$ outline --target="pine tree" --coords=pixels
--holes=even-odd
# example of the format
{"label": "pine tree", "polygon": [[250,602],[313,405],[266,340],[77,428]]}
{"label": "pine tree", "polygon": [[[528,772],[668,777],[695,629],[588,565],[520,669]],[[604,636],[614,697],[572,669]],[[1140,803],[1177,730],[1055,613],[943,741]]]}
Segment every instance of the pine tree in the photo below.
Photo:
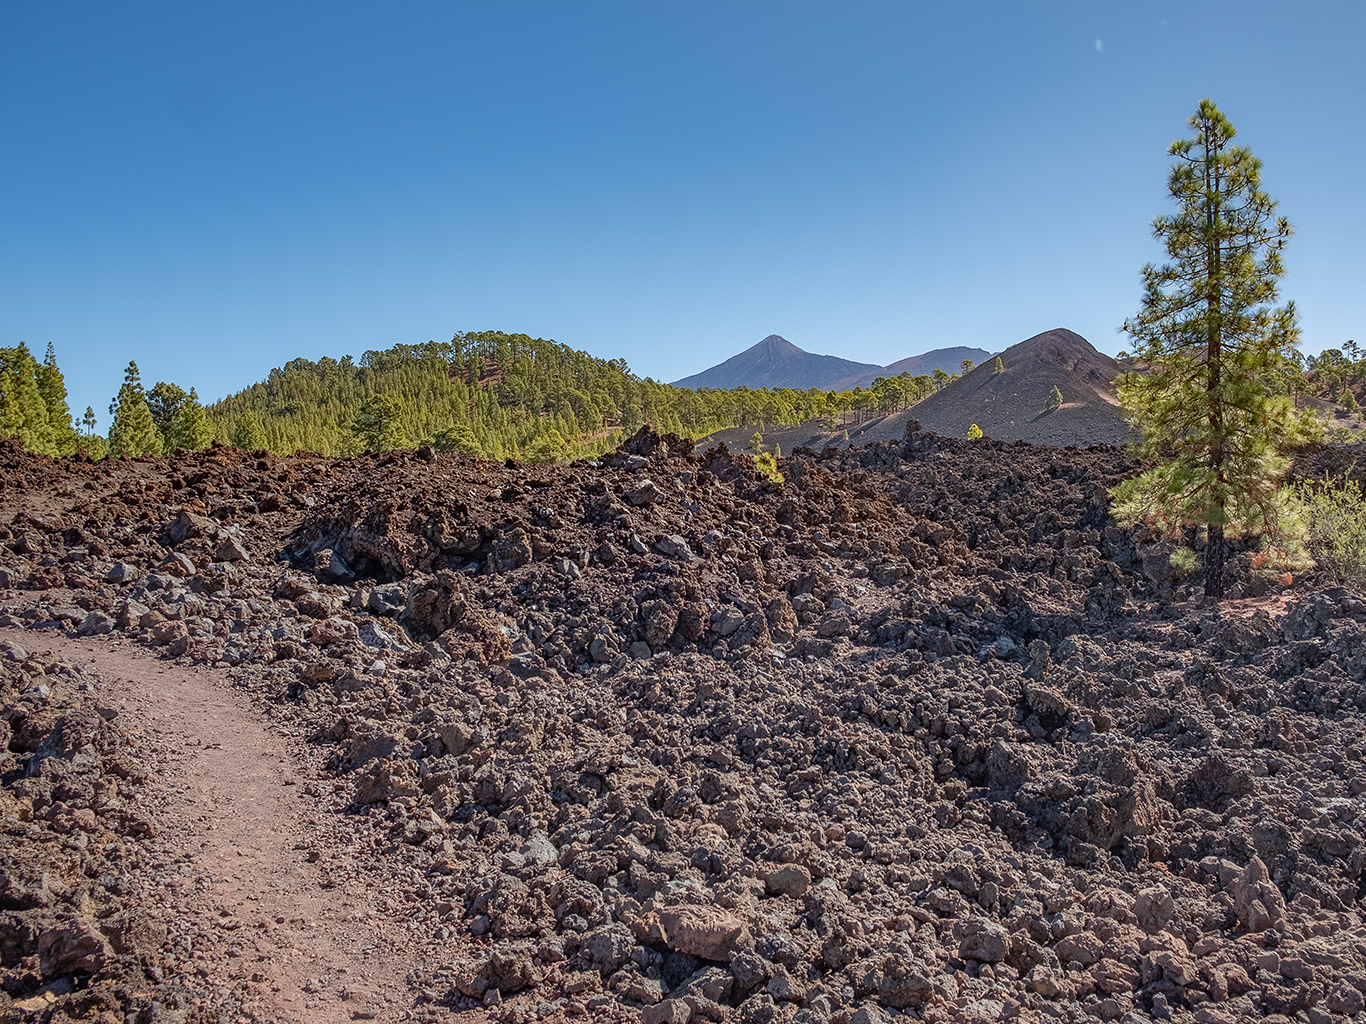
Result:
{"label": "pine tree", "polygon": [[545,464],[564,461],[569,457],[568,447],[564,438],[558,431],[552,428],[531,442],[524,450],[523,458],[527,463]]}
{"label": "pine tree", "polygon": [[25,344],[21,342],[17,347],[0,349],[0,437],[15,437],[28,450],[49,454],[50,433],[47,408],[38,380],[38,364]]}
{"label": "pine tree", "polygon": [[189,397],[186,391],[173,383],[159,382],[145,395],[155,423],[165,438],[169,434],[171,423],[176,413]]}
{"label": "pine tree", "polygon": [[372,395],[360,409],[349,425],[349,429],[359,437],[367,451],[380,452],[406,447],[408,440],[401,426],[402,408],[400,400],[395,395]]}
{"label": "pine tree", "polygon": [[176,410],[172,416],[166,436],[168,450],[179,448],[195,451],[205,450],[215,438],[215,429],[198,397],[195,389],[191,388],[185,399]]}
{"label": "pine tree", "polygon": [[1058,387],[1054,385],[1046,398],[1044,406],[1045,411],[1050,412],[1059,408],[1063,403],[1063,397]]}
{"label": "pine tree", "polygon": [[1004,372],[1005,367],[1000,356],[999,355],[995,357],[993,366],[994,372],[998,374]]}
{"label": "pine tree", "polygon": [[231,435],[231,441],[234,446],[247,451],[253,451],[265,448],[267,443],[266,435],[259,416],[254,409],[248,408],[238,417]]}
{"label": "pine tree", "polygon": [[473,431],[467,423],[457,423],[438,432],[433,439],[433,446],[439,451],[454,451],[477,455],[484,454],[483,449]]}
{"label": "pine tree", "polygon": [[49,342],[42,365],[35,366],[35,378],[45,406],[47,425],[44,442],[44,449],[49,455],[66,456],[74,454],[78,448],[79,438],[67,401],[67,392],[63,376],[57,365],[54,346]]}
{"label": "pine tree", "polygon": [[961,372],[961,376],[965,376],[975,368],[975,362],[970,359],[965,359],[960,362]]}
{"label": "pine tree", "polygon": [[109,453],[114,456],[140,457],[147,455],[156,456],[162,454],[163,444],[140,380],[140,373],[135,362],[130,362],[125,374],[125,381],[109,410],[113,418],[108,435]]}
{"label": "pine tree", "polygon": [[1134,355],[1148,370],[1119,377],[1119,393],[1128,421],[1140,434],[1137,451],[1158,465],[1116,487],[1116,515],[1126,521],[1148,520],[1167,528],[1195,525],[1206,527],[1205,594],[1212,599],[1223,598],[1224,535],[1273,532],[1282,508],[1278,485],[1288,462],[1278,453],[1303,430],[1289,398],[1275,395],[1271,377],[1283,369],[1299,336],[1294,303],[1277,307],[1277,282],[1283,273],[1281,251],[1293,232],[1285,218],[1274,218],[1275,203],[1261,188],[1261,163],[1247,148],[1230,145],[1236,130],[1208,98],[1188,121],[1195,137],[1174,142],[1168,152],[1175,158],[1167,188],[1178,208],[1175,215],[1155,218],[1152,228],[1171,262],[1142,268],[1145,291],[1140,311],[1122,326],[1136,343]]}
{"label": "pine tree", "polygon": [[92,407],[88,406],[82,419],[82,423],[86,430],[87,436],[93,435],[95,426],[97,425],[97,420]]}

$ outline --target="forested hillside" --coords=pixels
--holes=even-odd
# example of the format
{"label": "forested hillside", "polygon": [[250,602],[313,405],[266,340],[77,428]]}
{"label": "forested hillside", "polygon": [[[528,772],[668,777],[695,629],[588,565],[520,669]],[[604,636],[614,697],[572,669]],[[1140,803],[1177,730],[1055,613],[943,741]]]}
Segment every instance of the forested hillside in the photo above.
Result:
{"label": "forested hillside", "polygon": [[911,403],[934,390],[932,378],[893,378],[874,389],[840,392],[782,389],[682,389],[636,377],[623,360],[603,360],[552,341],[496,332],[457,334],[450,342],[404,345],[350,359],[294,360],[272,371],[264,381],[207,408],[220,438],[244,448],[265,447],[280,454],[305,449],[331,455],[431,444],[442,450],[458,449],[490,457],[547,462],[592,455],[613,448],[621,436],[648,422],[660,430],[697,437],[725,427],[787,425],[822,416],[837,418],[851,412],[895,409]]}

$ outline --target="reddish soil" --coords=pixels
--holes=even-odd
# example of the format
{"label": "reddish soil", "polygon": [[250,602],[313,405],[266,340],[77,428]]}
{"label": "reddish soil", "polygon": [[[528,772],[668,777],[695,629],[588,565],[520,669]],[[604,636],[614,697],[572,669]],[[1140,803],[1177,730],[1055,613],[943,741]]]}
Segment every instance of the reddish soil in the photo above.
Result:
{"label": "reddish soil", "polygon": [[252,709],[221,670],[166,661],[123,638],[76,638],[52,632],[37,638],[12,628],[0,630],[0,641],[47,650],[81,668],[100,706],[118,711],[118,720],[137,723],[150,745],[164,751],[148,800],[156,809],[159,869],[138,879],[138,903],[158,909],[180,934],[195,937],[187,966],[208,1003],[239,1004],[242,1014],[263,1020],[323,1022],[397,1018],[410,1004],[405,978],[417,959],[401,918],[380,908],[375,888],[362,879],[324,888],[325,877],[314,861],[345,856],[345,824],[315,798],[301,795],[308,781],[324,775],[306,749]]}

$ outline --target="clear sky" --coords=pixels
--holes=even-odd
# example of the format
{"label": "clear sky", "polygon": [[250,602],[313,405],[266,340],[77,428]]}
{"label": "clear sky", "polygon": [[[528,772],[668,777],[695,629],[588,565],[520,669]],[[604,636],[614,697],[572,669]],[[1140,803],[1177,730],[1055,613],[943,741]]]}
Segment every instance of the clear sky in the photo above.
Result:
{"label": "clear sky", "polygon": [[1126,343],[1115,329],[1139,305],[1139,266],[1160,255],[1147,225],[1165,209],[1166,149],[1203,96],[1215,98],[1265,165],[1264,184],[1296,227],[1283,292],[1300,306],[1307,352],[1366,337],[1366,3],[1291,3],[763,2],[488,3],[372,2],[92,3],[7,0],[0,5],[0,345],[55,346],[77,412],[92,404],[102,421],[128,359],[137,359],[147,383],[171,379],[211,399],[243,388],[288,358],[348,354],[487,328],[550,337],[668,381],[703,369],[775,332],[809,350],[879,364],[948,344],[998,350],[1042,330],[1066,325],[1112,354]]}

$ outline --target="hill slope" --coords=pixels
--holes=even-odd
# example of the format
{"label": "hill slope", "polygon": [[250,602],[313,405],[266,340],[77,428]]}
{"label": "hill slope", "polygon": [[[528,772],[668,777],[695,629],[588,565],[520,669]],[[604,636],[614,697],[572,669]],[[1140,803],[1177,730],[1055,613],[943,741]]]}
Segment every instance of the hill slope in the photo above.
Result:
{"label": "hill slope", "polygon": [[[917,405],[910,413],[925,428],[947,436],[964,437],[974,422],[990,437],[1005,441],[1024,440],[1037,444],[1070,445],[1125,442],[1129,435],[1112,381],[1125,369],[1122,364],[1095,349],[1085,338],[1063,327],[1031,337],[1000,354],[1006,370],[998,374],[989,360]],[[1054,385],[1062,392],[1064,406],[1048,414],[1043,411],[1045,400]]]}
{"label": "hill slope", "polygon": [[865,364],[833,356],[808,353],[777,335],[770,335],[752,347],[702,372],[674,382],[673,386],[683,388],[789,388],[803,390],[810,388],[836,389],[843,380],[868,374],[881,375],[881,368],[873,364]]}

